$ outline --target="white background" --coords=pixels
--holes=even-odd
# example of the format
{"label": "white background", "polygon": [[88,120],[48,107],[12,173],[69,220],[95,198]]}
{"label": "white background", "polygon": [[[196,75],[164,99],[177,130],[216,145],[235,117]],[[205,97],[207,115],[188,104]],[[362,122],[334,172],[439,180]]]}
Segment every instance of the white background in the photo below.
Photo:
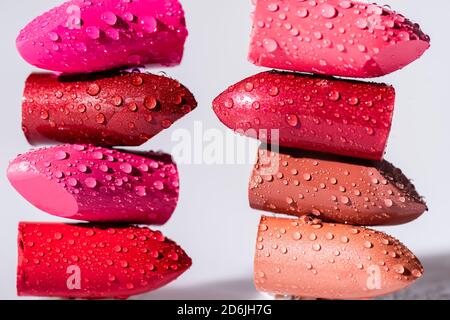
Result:
{"label": "white background", "polygon": [[[430,210],[425,216],[410,224],[387,229],[389,233],[400,239],[422,259],[427,269],[426,276],[406,294],[411,297],[450,297],[450,290],[445,287],[450,281],[450,196],[449,192],[450,174],[448,167],[450,163],[450,101],[448,17],[450,0],[419,1],[396,0],[385,2],[420,24],[425,32],[431,36],[433,46],[422,58],[403,70],[380,80],[393,84],[398,93],[394,123],[386,158],[405,171],[407,176],[413,179],[420,193],[426,196]],[[248,208],[247,185],[251,167],[249,165],[180,165],[182,188],[179,206],[171,221],[163,228],[164,232],[183,246],[193,259],[194,266],[176,282],[161,290],[142,297],[151,299],[162,298],[258,298],[251,281],[253,252],[259,213]],[[190,35],[181,66],[165,70],[168,75],[178,79],[192,90],[200,103],[197,110],[141,148],[170,151],[174,144],[171,140],[171,133],[177,128],[193,129],[193,121],[202,121],[204,128],[217,128],[226,132],[226,128],[219,123],[211,109],[211,100],[229,85],[264,69],[253,66],[246,59],[251,25],[250,16],[252,8],[249,0],[184,0],[184,4]],[[1,100],[0,197],[2,205],[0,227],[0,298],[15,299],[16,255],[17,222],[22,221],[62,221],[33,208],[9,186],[5,176],[8,161],[30,149],[21,131],[21,100],[24,81],[33,68],[22,60],[15,49],[15,39],[20,29],[35,16],[62,2],[57,0],[2,0],[0,4],[1,58],[0,96]]]}

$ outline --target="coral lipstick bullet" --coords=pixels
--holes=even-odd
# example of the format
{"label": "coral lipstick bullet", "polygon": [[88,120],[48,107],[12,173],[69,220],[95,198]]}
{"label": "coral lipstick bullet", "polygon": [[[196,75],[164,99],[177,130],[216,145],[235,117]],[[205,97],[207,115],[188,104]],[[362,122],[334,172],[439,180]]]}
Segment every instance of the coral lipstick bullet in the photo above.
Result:
{"label": "coral lipstick bullet", "polygon": [[376,297],[392,293],[408,286],[423,275],[423,267],[413,253],[397,240],[383,233],[364,228],[347,225],[324,223],[319,220],[306,217],[299,219],[289,219],[262,217],[259,227],[256,249],[254,274],[255,284],[258,290],[271,293],[309,298],[336,299],[360,299]]}

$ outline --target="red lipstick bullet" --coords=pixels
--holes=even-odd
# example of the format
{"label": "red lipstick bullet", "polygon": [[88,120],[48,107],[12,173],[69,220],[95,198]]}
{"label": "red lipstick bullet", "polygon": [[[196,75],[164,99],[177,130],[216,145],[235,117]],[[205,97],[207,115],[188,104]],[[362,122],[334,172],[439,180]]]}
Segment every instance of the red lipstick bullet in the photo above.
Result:
{"label": "red lipstick bullet", "polygon": [[23,130],[28,140],[32,145],[45,144],[56,142],[69,143],[89,143],[102,146],[140,146],[163,130],[168,128],[175,122],[197,107],[197,103],[191,92],[177,81],[167,77],[152,74],[135,72],[137,73],[110,73],[91,75],[69,76],[58,76],[51,74],[31,74],[26,82],[22,107],[23,125]]}
{"label": "red lipstick bullet", "polygon": [[90,299],[107,298],[125,298],[157,289],[176,279],[191,266],[191,260],[183,250],[175,243],[167,238],[158,231],[153,231],[147,228],[129,227],[104,227],[87,225],[54,224],[46,223],[20,223],[18,240],[19,254],[17,281],[18,296],[36,296]]}

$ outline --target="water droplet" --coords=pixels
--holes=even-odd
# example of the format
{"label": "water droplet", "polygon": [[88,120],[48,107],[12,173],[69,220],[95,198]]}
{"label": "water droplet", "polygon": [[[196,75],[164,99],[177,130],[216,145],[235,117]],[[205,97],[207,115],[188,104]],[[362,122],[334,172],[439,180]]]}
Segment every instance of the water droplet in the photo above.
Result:
{"label": "water droplet", "polygon": [[340,199],[341,203],[345,204],[349,204],[350,203],[350,199],[346,196],[341,196]]}
{"label": "water droplet", "polygon": [[80,172],[85,173],[86,173],[88,169],[86,165],[82,164],[81,164],[77,166],[77,168]]}
{"label": "water droplet", "polygon": [[274,87],[276,86],[272,87],[269,90],[269,95],[272,96],[277,96],[279,94],[279,90],[278,87]]}
{"label": "water droplet", "polygon": [[296,232],[292,234],[294,235],[292,236],[294,240],[299,240],[303,237],[302,236],[300,232]]}
{"label": "water droplet", "polygon": [[333,18],[336,16],[337,12],[336,8],[334,6],[327,4],[323,4],[321,8],[321,15],[326,18],[329,19]]}
{"label": "water droplet", "polygon": [[399,274],[403,274],[405,272],[405,268],[401,265],[397,264],[399,265],[394,265],[393,268],[394,271]]}
{"label": "water droplet", "polygon": [[167,119],[166,119],[161,122],[161,126],[165,129],[169,128],[172,124],[173,124],[171,120]]}
{"label": "water droplet", "polygon": [[86,105],[82,104],[79,104],[77,108],[78,112],[83,113],[85,113],[87,110]]}
{"label": "water droplet", "polygon": [[317,31],[315,32],[314,33],[314,37],[319,40],[323,38],[323,36],[321,32]]}
{"label": "water droplet", "polygon": [[157,20],[152,16],[145,16],[141,18],[139,22],[145,32],[152,33],[157,31]]}
{"label": "water droplet", "polygon": [[127,283],[126,286],[126,288],[130,290],[134,289],[134,284],[132,283]]}
{"label": "water droplet", "polygon": [[100,29],[94,26],[88,26],[85,31],[89,38],[95,40],[100,38]]}
{"label": "water droplet", "polygon": [[95,119],[98,124],[105,124],[106,122],[106,118],[104,114],[102,113],[98,113],[100,114],[97,114]]}
{"label": "water droplet", "polygon": [[93,158],[97,160],[102,160],[104,157],[103,153],[99,151],[95,151],[93,154]]}
{"label": "water droplet", "polygon": [[328,96],[331,101],[338,101],[340,98],[340,93],[337,91],[334,90],[330,92]]}
{"label": "water droplet", "polygon": [[168,258],[174,261],[178,261],[179,260],[179,256],[176,252],[172,252],[168,254]]}
{"label": "water droplet", "polygon": [[224,102],[226,108],[230,108],[229,109],[233,108],[234,104],[234,103],[233,99],[229,98],[227,100],[226,98],[225,104]]}
{"label": "water droplet", "polygon": [[389,208],[393,206],[393,201],[390,199],[385,199],[384,202],[385,206]]}
{"label": "water droplet", "polygon": [[306,18],[309,14],[309,13],[308,9],[304,8],[300,8],[299,10],[298,8],[296,15],[301,18]]}
{"label": "water droplet", "polygon": [[263,40],[263,44],[264,48],[267,52],[271,53],[277,50],[278,48],[278,44],[275,40],[268,38],[267,38]]}
{"label": "water droplet", "polygon": [[367,19],[365,19],[361,18],[363,19],[358,19],[355,24],[356,24],[357,27],[361,29],[366,29],[368,27],[368,23]]}
{"label": "water droplet", "polygon": [[138,109],[138,105],[134,102],[130,102],[132,103],[129,103],[127,107],[128,109],[129,110],[133,112],[136,112]]}
{"label": "water droplet", "polygon": [[286,116],[286,120],[289,126],[294,127],[296,127],[298,124],[299,123],[298,118],[295,114],[290,114]]}
{"label": "water droplet", "polygon": [[112,12],[108,11],[101,14],[101,17],[102,21],[111,26],[115,25],[117,22],[117,16]]}
{"label": "water droplet", "polygon": [[118,30],[110,28],[106,30],[106,35],[110,38],[117,41],[118,40],[120,39],[120,34]]}
{"label": "water droplet", "polygon": [[128,174],[130,174],[131,173],[133,169],[131,165],[127,163],[122,163],[120,166],[120,170],[125,173]]}
{"label": "water droplet", "polygon": [[48,35],[50,40],[52,41],[56,41],[55,42],[59,40],[60,39],[59,35],[55,32],[50,32]]}
{"label": "water droplet", "polygon": [[422,276],[422,272],[420,270],[416,269],[415,268],[412,272],[412,275],[417,278],[421,277]]}
{"label": "water droplet", "polygon": [[159,242],[163,242],[165,241],[165,237],[160,231],[156,231],[154,235],[153,234],[153,239]]}
{"label": "water droplet", "polygon": [[356,97],[351,97],[348,99],[348,103],[353,106],[355,106],[359,104],[359,99]]}
{"label": "water droplet", "polygon": [[123,98],[120,96],[116,96],[112,98],[112,104],[117,107],[121,106],[123,102]]}
{"label": "water droplet", "polygon": [[153,96],[149,96],[144,99],[144,105],[148,110],[152,110],[156,108],[158,103],[157,99],[154,97]]}
{"label": "water droplet", "polygon": [[141,76],[137,75],[132,78],[132,84],[135,86],[141,86],[143,83],[143,78]]}
{"label": "water droplet", "polygon": [[272,12],[275,12],[279,10],[279,8],[278,4],[272,3],[270,4],[268,4],[267,9]]}
{"label": "water droplet", "polygon": [[245,89],[247,92],[251,92],[254,88],[254,86],[252,82],[247,82],[245,85]]}
{"label": "water droplet", "polygon": [[57,153],[56,151],[55,158],[58,160],[66,160],[64,159],[68,158],[68,154],[64,151],[58,151]]}
{"label": "water droplet", "polygon": [[164,189],[164,185],[163,182],[159,181],[155,181],[153,185],[154,185],[155,189],[160,190],[160,191]]}
{"label": "water droplet", "polygon": [[49,112],[45,110],[42,110],[40,114],[40,118],[43,120],[48,120],[49,118]]}
{"label": "water droplet", "polygon": [[369,127],[366,127],[365,129],[367,134],[370,135],[374,135],[375,132],[373,128]]}
{"label": "water droplet", "polygon": [[260,109],[260,103],[257,101],[256,101],[252,103],[252,107],[256,110]]}
{"label": "water droplet", "polygon": [[137,195],[143,197],[147,195],[146,191],[146,187],[144,186],[137,186],[135,190]]}
{"label": "water droplet", "polygon": [[94,84],[89,85],[88,90],[87,88],[87,93],[92,96],[95,96],[99,94],[101,89],[100,86],[94,83]]}
{"label": "water droplet", "polygon": [[96,187],[97,185],[97,183],[96,179],[95,179],[91,177],[87,178],[86,178],[84,182],[85,182],[85,184],[88,188],[92,188],[91,189]]}
{"label": "water droplet", "polygon": [[365,241],[364,243],[364,247],[368,249],[372,248],[373,246],[373,244],[369,241]]}
{"label": "water droplet", "polygon": [[73,187],[77,186],[78,182],[75,178],[69,178],[67,181],[68,185]]}
{"label": "water droplet", "polygon": [[349,0],[344,0],[340,2],[339,5],[341,7],[345,9],[351,8],[352,6],[352,2]]}
{"label": "water droplet", "polygon": [[135,18],[135,16],[131,13],[129,12],[125,12],[123,16],[125,20],[129,22],[133,22]]}

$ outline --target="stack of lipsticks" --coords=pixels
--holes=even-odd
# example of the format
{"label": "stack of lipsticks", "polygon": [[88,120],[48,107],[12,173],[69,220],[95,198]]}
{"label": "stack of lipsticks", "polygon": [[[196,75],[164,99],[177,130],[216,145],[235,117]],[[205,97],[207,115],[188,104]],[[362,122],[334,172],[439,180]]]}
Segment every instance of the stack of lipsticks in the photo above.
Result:
{"label": "stack of lipsticks", "polygon": [[65,218],[90,222],[97,224],[20,223],[18,240],[19,252],[17,283],[18,295],[79,298],[124,298],[156,289],[177,278],[191,266],[191,260],[179,246],[159,232],[131,224],[161,225],[167,222],[176,208],[179,194],[179,180],[177,168],[169,155],[150,152],[133,152],[111,148],[118,146],[140,146],[195,108],[197,104],[192,94],[176,80],[135,70],[131,72],[113,70],[150,64],[173,65],[181,63],[187,33],[183,10],[178,0],[156,0],[134,1],[112,0],[74,0],[65,3],[36,18],[23,29],[17,39],[17,46],[22,57],[32,65],[59,73],[33,73],[26,82],[23,101],[23,130],[31,145],[53,142],[70,143],[31,151],[14,159],[8,169],[8,178],[16,190],[33,205],[50,214]]}
{"label": "stack of lipsticks", "polygon": [[400,69],[420,57],[429,46],[429,39],[416,24],[386,7],[347,0],[257,0],[253,20],[253,29],[249,59],[257,65],[313,74],[272,71],[260,73],[235,84],[215,99],[213,106],[220,120],[232,129],[267,142],[268,146],[261,146],[249,186],[250,206],[256,209],[293,216],[298,218],[262,217],[257,238],[254,273],[255,286],[261,291],[294,298],[345,299],[361,299],[378,297],[404,288],[422,276],[423,268],[417,258],[399,241],[385,234],[361,226],[383,226],[403,224],[414,220],[427,210],[427,206],[412,184],[399,169],[383,159],[394,110],[395,90],[389,85],[332,78],[336,76],[365,78],[382,76]]}

